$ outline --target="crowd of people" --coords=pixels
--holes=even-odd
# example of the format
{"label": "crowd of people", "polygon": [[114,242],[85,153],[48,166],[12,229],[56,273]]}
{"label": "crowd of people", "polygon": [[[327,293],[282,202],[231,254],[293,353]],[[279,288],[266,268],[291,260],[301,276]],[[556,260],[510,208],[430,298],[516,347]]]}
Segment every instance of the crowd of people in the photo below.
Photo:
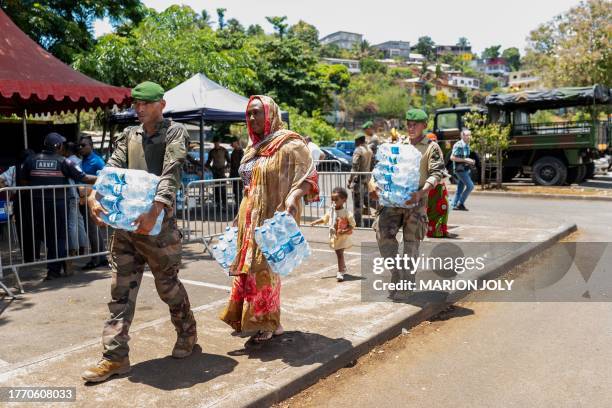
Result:
{"label": "crowd of people", "polygon": [[[69,185],[61,199],[42,196],[30,203],[31,207],[20,211],[34,211],[34,219],[55,219],[58,225],[68,225],[68,236],[44,223],[41,234],[39,223],[33,221],[34,241],[46,234],[48,259],[64,258],[65,238],[71,253],[81,253],[87,243],[94,254],[105,251],[103,209],[96,191],[81,185],[96,182],[95,173],[105,166],[149,171],[161,178],[151,209],[136,218],[136,231],[114,230],[110,239],[108,261],[93,256],[86,268],[110,265],[112,275],[108,318],[104,324],[102,340],[103,348],[101,361],[83,371],[82,378],[88,382],[99,382],[130,370],[129,349],[129,331],[134,315],[138,292],[145,265],[149,266],[160,298],[167,304],[177,337],[172,353],[173,358],[184,358],[190,355],[198,341],[196,323],[187,292],[178,277],[182,253],[181,234],[176,221],[176,197],[180,187],[182,164],[189,160],[187,152],[189,137],[185,126],[162,116],[165,105],[163,87],[151,82],[143,82],[132,90],[133,106],[140,124],[126,128],[117,138],[112,155],[106,163],[94,153],[91,139],[82,137],[77,145],[67,143],[64,137],[54,132],[46,136],[42,153],[28,153],[22,164],[0,178],[3,183],[31,186]],[[219,317],[239,335],[250,334],[246,345],[260,344],[284,333],[281,317],[281,278],[270,267],[254,239],[255,228],[279,211],[286,211],[300,223],[302,204],[318,201],[319,185],[315,162],[323,157],[323,153],[309,145],[313,142],[285,128],[278,105],[269,97],[257,94],[249,99],[246,111],[249,144],[243,152],[237,140],[232,142],[232,155],[216,140],[203,167],[212,169],[214,179],[225,178],[228,167],[230,176],[239,178],[238,191],[239,209],[233,223],[237,228],[237,255],[229,269],[233,282],[227,303]],[[425,236],[447,236],[448,199],[444,179],[448,178],[442,152],[434,137],[426,136],[427,114],[419,109],[410,109],[405,115],[408,136],[402,138],[395,132],[394,143],[410,143],[421,152],[419,189],[406,201],[410,208],[385,207],[378,204],[378,188],[370,175],[375,163],[375,154],[379,141],[371,122],[364,124],[364,133],[356,138],[351,175],[348,181],[354,204],[354,213],[345,208],[350,193],[342,186],[336,186],[331,193],[332,205],[325,215],[310,224],[326,224],[329,229],[329,245],[336,252],[338,265],[337,281],[343,281],[347,272],[344,251],[352,246],[351,235],[356,227],[362,225],[362,215],[376,207],[376,216],[372,225],[382,257],[394,257],[398,252],[397,233],[402,230],[404,254],[414,255]],[[456,177],[464,184],[453,201],[453,209],[462,210],[473,185],[462,175],[473,163],[469,157],[469,132],[464,131],[451,156]],[[56,278],[67,263],[49,262],[48,278]],[[392,270],[391,281],[415,278],[407,270]],[[148,235],[161,213],[164,214],[161,232],[154,236]],[[225,191],[219,190],[219,205],[226,206]],[[88,242],[81,239],[85,224],[92,225],[87,230]]]}
{"label": "crowd of people", "polygon": [[[83,268],[85,270],[101,267],[108,267],[105,252],[106,232],[92,222],[83,199],[86,193],[86,188],[75,184],[95,184],[97,171],[104,167],[105,163],[93,150],[93,144],[90,137],[82,135],[78,144],[67,142],[63,135],[53,132],[45,136],[41,153],[36,153],[31,150],[25,150],[20,156],[16,165],[11,167],[0,176],[0,187],[15,187],[32,186],[33,190],[15,190],[10,192],[14,212],[19,222],[17,235],[20,240],[21,251],[24,262],[32,262],[41,259],[40,251],[42,244],[46,246],[46,260],[61,259],[89,253],[95,254]],[[73,274],[73,265],[71,261],[47,262],[47,280]]]}

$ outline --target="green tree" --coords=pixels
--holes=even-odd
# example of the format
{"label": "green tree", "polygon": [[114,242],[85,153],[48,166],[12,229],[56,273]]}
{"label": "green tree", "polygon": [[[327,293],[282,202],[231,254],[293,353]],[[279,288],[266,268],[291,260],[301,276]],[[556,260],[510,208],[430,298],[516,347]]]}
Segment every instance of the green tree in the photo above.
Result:
{"label": "green tree", "polygon": [[457,42],[456,45],[460,47],[466,48],[470,46],[470,44],[469,40],[465,37],[460,37]]}
{"label": "green tree", "polygon": [[350,74],[347,67],[343,65],[335,64],[331,65],[323,64],[319,64],[317,68],[321,74],[328,80],[331,85],[332,90],[337,93],[341,92],[349,86],[351,78]]}
{"label": "green tree", "polygon": [[387,72],[387,66],[377,61],[373,58],[369,57],[366,57],[360,60],[360,67],[361,71],[365,74],[371,73],[375,73],[379,72],[383,74]]}
{"label": "green tree", "polygon": [[210,15],[207,10],[203,9],[200,14],[199,22],[199,26],[202,28],[206,26],[210,26],[211,22],[211,18]]}
{"label": "green tree", "polygon": [[316,110],[325,110],[331,104],[331,93],[333,87],[329,80],[318,67],[318,56],[310,49],[306,43],[300,41],[296,38],[286,38],[282,40],[278,38],[267,39],[258,45],[260,59],[259,76],[263,90],[278,102],[288,104],[297,108],[301,111],[310,113]]}
{"label": "green tree", "polygon": [[487,47],[482,53],[482,58],[485,59],[498,58],[500,57],[500,53],[501,45],[492,45],[494,46]]}
{"label": "green tree", "polygon": [[281,107],[289,113],[291,120],[291,129],[301,135],[306,136],[310,136],[317,145],[324,146],[329,145],[333,143],[333,141],[342,139],[341,138],[340,132],[324,120],[319,111],[314,111],[311,116],[292,107],[285,105]]}
{"label": "green tree", "polygon": [[609,85],[612,83],[612,31],[610,23],[612,19],[612,2],[604,0],[588,0],[571,9],[567,12],[540,26],[530,33],[523,64],[535,70],[548,86],[586,86],[598,83]]}
{"label": "green tree", "polygon": [[254,36],[252,37],[258,36],[262,36],[265,34],[263,28],[258,24],[254,24],[256,25],[249,25],[246,32],[248,36]]}
{"label": "green tree", "polygon": [[120,26],[124,24],[138,23],[146,13],[145,9],[138,0],[67,0],[59,1],[49,0],[27,1],[11,1],[0,1],[0,7],[22,31],[59,59],[71,64],[77,54],[90,50],[96,44],[93,35],[93,25],[96,19],[108,17],[114,26]]}
{"label": "green tree", "polygon": [[519,70],[521,65],[521,59],[519,50],[515,47],[511,47],[504,50],[501,56],[505,59],[512,70],[515,71]]}
{"label": "green tree", "polygon": [[481,161],[481,185],[483,189],[486,183],[486,173],[487,163],[493,163],[495,167],[496,181],[496,187],[501,188],[502,182],[503,151],[509,147],[510,143],[510,126],[504,126],[499,123],[488,123],[486,115],[476,112],[472,112],[464,115],[463,120],[467,128],[471,130],[472,136],[470,144],[473,149],[478,155]]}
{"label": "green tree", "polygon": [[415,46],[416,51],[424,56],[429,60],[433,60],[435,57],[435,44],[431,37],[427,36],[422,36],[417,40],[417,44]]}
{"label": "green tree", "polygon": [[218,18],[218,26],[219,30],[223,30],[224,29],[226,25],[225,20],[225,14],[227,10],[226,8],[217,8],[216,10]]}
{"label": "green tree", "polygon": [[207,26],[202,27],[198,22],[200,18],[190,7],[172,6],[158,14],[153,12],[143,20],[126,37],[112,33],[101,37],[93,50],[76,58],[74,65],[76,69],[104,82],[116,85],[131,87],[146,79],[157,81],[166,89],[173,87],[200,71],[213,80],[239,93],[248,94],[261,90],[261,84],[258,79],[259,53],[254,44],[245,41],[240,48],[227,49],[224,37],[217,37],[216,32]]}
{"label": "green tree", "polygon": [[245,29],[242,25],[237,19],[233,18],[227,21],[227,31],[228,31],[234,34],[245,34]]}
{"label": "green tree", "polygon": [[272,25],[274,29],[277,33],[281,40],[284,37],[288,26],[288,24],[284,22],[288,19],[287,18],[286,16],[274,16],[270,17],[266,17],[266,20]]}
{"label": "green tree", "polygon": [[288,36],[294,37],[307,44],[314,49],[319,47],[319,33],[315,26],[301,20],[296,24],[291,26],[288,31]]}

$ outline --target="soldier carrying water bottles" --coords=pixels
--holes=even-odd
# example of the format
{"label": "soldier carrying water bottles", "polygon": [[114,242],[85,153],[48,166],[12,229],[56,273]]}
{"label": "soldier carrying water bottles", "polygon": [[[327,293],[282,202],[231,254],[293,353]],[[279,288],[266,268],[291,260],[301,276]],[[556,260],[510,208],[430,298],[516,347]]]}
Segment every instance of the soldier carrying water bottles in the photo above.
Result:
{"label": "soldier carrying water bottles", "polygon": [[[419,190],[411,195],[406,204],[415,204],[410,208],[404,208],[383,206],[378,209],[373,226],[381,256],[385,258],[392,258],[398,254],[399,244],[396,237],[400,229],[403,231],[404,255],[416,256],[420,242],[425,238],[427,223],[426,203],[429,190],[441,180],[445,167],[442,152],[438,144],[425,136],[424,131],[427,125],[427,115],[422,109],[409,109],[406,114],[406,123],[409,137],[403,139],[400,143],[410,143],[422,154],[419,170]],[[409,280],[414,281],[414,275],[407,270],[394,269],[391,273],[391,281],[395,283],[401,280]],[[372,199],[378,200],[378,189],[373,179],[369,181],[368,188]],[[392,300],[396,298],[396,292],[392,291],[389,296]]]}
{"label": "soldier carrying water bottles", "polygon": [[[106,321],[103,332],[103,358],[94,366],[86,370],[81,376],[88,382],[101,382],[113,375],[126,373],[130,370],[128,334],[134,314],[137,295],[146,262],[150,267],[159,296],[169,307],[172,322],[177,332],[177,340],[172,351],[172,357],[183,358],[190,355],[197,341],[196,322],[191,309],[187,293],[177,276],[181,261],[181,234],[177,228],[174,213],[176,193],[180,185],[180,172],[187,153],[188,132],[184,126],[163,117],[162,113],[165,106],[164,91],[160,85],[150,82],[144,82],[132,89],[133,105],[141,125],[126,128],[118,138],[114,152],[106,166],[144,170],[160,177],[153,205],[150,210],[136,218],[137,231],[116,230],[111,238],[110,251],[110,262],[112,269],[111,300],[109,304],[110,319]],[[88,198],[88,204],[94,219],[101,223],[101,215],[106,212],[97,199],[95,190]],[[160,233],[156,236],[148,235],[162,211],[165,215]]]}

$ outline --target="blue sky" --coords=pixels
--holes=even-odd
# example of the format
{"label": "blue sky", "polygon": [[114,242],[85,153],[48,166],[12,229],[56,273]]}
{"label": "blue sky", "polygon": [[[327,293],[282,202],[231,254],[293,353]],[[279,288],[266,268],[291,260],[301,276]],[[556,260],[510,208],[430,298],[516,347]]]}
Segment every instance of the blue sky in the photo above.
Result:
{"label": "blue sky", "polygon": [[[186,4],[198,12],[205,8],[216,19],[216,8],[226,8],[226,19],[236,18],[245,26],[258,23],[268,32],[272,30],[265,16],[287,16],[289,24],[294,24],[301,19],[316,26],[321,37],[338,30],[362,33],[371,45],[389,40],[403,40],[415,43],[419,36],[428,35],[438,44],[454,44],[462,35],[469,39],[475,51],[479,53],[489,45],[501,44],[503,48],[517,46],[522,52],[526,43],[525,39],[532,29],[579,4],[579,0],[514,0],[510,1],[490,0],[377,0],[373,1],[323,0],[296,1],[288,0],[268,0],[248,1],[232,0],[216,1],[186,0],[178,1],[144,0],[144,4],[160,11],[172,4]],[[95,26],[96,36],[112,30],[108,22],[98,21]]]}

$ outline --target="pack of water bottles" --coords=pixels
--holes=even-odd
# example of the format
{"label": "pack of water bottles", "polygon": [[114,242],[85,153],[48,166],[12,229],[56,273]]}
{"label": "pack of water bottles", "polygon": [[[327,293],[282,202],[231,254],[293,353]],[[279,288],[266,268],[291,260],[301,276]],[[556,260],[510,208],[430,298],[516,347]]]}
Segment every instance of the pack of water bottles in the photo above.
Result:
{"label": "pack of water bottles", "polygon": [[[110,167],[105,167],[98,173],[97,180],[93,187],[102,197],[99,201],[108,214],[100,214],[105,223],[114,228],[130,231],[134,231],[137,227],[133,222],[142,214],[149,211],[153,203],[159,181],[159,177],[142,170],[125,169]],[[148,235],[157,235],[160,231],[164,216],[164,211],[162,211],[156,221],[155,225]]]}
{"label": "pack of water bottles", "polygon": [[311,252],[309,245],[294,219],[289,213],[276,211],[273,218],[265,220],[263,225],[255,229],[255,240],[270,266],[275,273],[284,276],[288,274],[310,256]]}
{"label": "pack of water bottles", "polygon": [[218,239],[218,243],[212,246],[212,255],[220,266],[227,272],[229,272],[229,268],[236,256],[237,252],[237,237],[238,227],[228,227],[225,228],[225,232]]}
{"label": "pack of water bottles", "polygon": [[375,182],[379,189],[379,200],[382,206],[409,208],[414,205],[406,205],[405,202],[410,199],[412,193],[416,192],[419,188],[420,174],[419,168],[422,154],[415,147],[410,144],[395,144],[385,143],[378,146],[376,157],[378,161],[372,173]]}

